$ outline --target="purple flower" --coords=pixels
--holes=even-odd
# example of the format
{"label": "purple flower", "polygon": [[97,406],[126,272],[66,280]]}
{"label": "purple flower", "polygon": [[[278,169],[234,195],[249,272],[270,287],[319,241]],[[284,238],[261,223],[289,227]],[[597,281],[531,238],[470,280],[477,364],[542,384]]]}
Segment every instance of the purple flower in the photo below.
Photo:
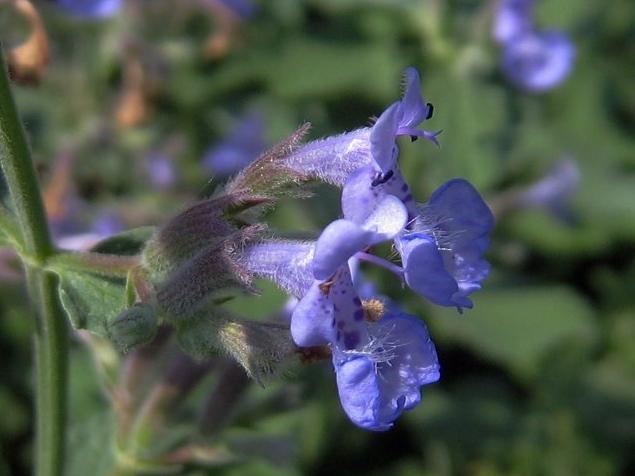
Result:
{"label": "purple flower", "polygon": [[333,355],[333,364],[336,370],[338,390],[342,406],[349,418],[358,426],[372,431],[384,431],[390,428],[403,411],[413,409],[421,400],[420,388],[439,379],[439,365],[436,351],[425,326],[417,317],[400,312],[390,312],[377,322],[367,325],[367,338],[355,348],[345,350],[335,347]]}
{"label": "purple flower", "polygon": [[308,176],[339,186],[343,186],[351,173],[362,167],[372,166],[376,172],[376,180],[383,180],[395,172],[398,150],[395,140],[398,136],[408,135],[414,140],[420,136],[436,143],[438,133],[418,129],[419,124],[432,117],[433,107],[421,97],[419,87],[419,73],[411,66],[404,71],[405,89],[402,99],[394,103],[383,112],[372,127],[363,128],[344,134],[314,141],[302,146],[285,158],[284,164],[290,168]]}
{"label": "purple flower", "polygon": [[470,183],[462,179],[454,179],[445,183],[434,192],[428,202],[418,207],[419,212],[409,230],[395,240],[395,245],[401,256],[404,269],[404,277],[409,287],[436,304],[461,308],[472,308],[472,302],[467,296],[481,287],[481,283],[489,273],[490,265],[482,257],[489,244],[489,236],[494,224],[494,218],[488,207],[478,193]]}
{"label": "purple flower", "polygon": [[534,0],[498,0],[496,7],[492,31],[493,37],[500,43],[505,43],[517,37],[530,33],[533,28],[533,20]]}
{"label": "purple flower", "polygon": [[264,137],[264,131],[265,125],[263,117],[257,112],[253,111],[240,121],[233,129],[224,140],[208,150],[203,160],[203,164],[206,169],[220,176],[228,176],[240,170],[253,161],[266,147],[266,143]]}
{"label": "purple flower", "polygon": [[57,0],[57,4],[66,10],[71,14],[79,17],[99,19],[109,17],[115,15],[122,8],[122,0]]}
{"label": "purple flower", "polygon": [[327,283],[315,283],[294,310],[291,323],[291,331],[295,342],[301,346],[330,345],[333,353],[333,364],[337,377],[338,390],[343,409],[355,424],[368,430],[383,431],[389,429],[402,412],[414,408],[420,401],[420,387],[439,379],[439,367],[436,352],[425,327],[416,317],[397,312],[390,311],[377,322],[368,322],[362,303],[355,290],[348,265],[342,265]]}
{"label": "purple flower", "polygon": [[556,31],[544,31],[529,34],[513,40],[505,44],[502,57],[502,69],[506,76],[520,88],[533,92],[541,92],[551,89],[561,83],[570,74],[575,56],[575,48],[566,34]]}

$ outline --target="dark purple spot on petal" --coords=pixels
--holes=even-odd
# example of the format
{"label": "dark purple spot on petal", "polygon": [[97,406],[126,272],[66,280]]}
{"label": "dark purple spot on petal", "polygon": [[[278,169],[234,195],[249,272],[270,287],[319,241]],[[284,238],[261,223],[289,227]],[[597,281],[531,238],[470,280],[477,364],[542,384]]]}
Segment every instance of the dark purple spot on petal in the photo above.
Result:
{"label": "dark purple spot on petal", "polygon": [[335,328],[334,327],[336,326],[336,322],[335,318],[332,318],[331,323],[331,327]]}
{"label": "dark purple spot on petal", "polygon": [[358,309],[354,314],[354,319],[357,321],[362,321],[364,318],[364,313],[362,309]]}
{"label": "dark purple spot on petal", "polygon": [[408,193],[403,199],[404,202],[408,202],[412,200],[413,198],[412,194],[410,193]]}
{"label": "dark purple spot on petal", "polygon": [[400,189],[404,192],[407,192],[409,187],[408,186],[405,182]]}
{"label": "dark purple spot on petal", "polygon": [[360,298],[356,296],[357,297],[354,297],[353,301],[352,301],[354,305],[359,306],[361,306],[361,302]]}

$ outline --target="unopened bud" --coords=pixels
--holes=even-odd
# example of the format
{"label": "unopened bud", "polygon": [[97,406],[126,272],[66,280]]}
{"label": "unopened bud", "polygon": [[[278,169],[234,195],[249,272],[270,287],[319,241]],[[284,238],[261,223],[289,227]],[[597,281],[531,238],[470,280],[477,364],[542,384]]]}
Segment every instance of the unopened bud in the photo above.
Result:
{"label": "unopened bud", "polygon": [[118,349],[124,353],[139,345],[149,342],[153,339],[157,331],[157,322],[154,310],[150,306],[143,304],[136,304],[120,313],[115,319],[108,324],[108,330],[110,338]]}

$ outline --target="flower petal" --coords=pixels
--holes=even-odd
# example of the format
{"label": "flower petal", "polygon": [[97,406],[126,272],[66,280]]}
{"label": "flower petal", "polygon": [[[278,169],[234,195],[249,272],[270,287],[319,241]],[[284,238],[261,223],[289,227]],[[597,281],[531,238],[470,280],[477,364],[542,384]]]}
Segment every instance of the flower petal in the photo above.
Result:
{"label": "flower petal", "polygon": [[455,306],[456,304],[451,297],[460,290],[455,280],[447,271],[442,257],[433,238],[423,233],[412,233],[395,240],[396,247],[401,255],[406,283],[413,290],[436,304],[444,306]]}
{"label": "flower petal", "polygon": [[383,173],[387,173],[395,167],[397,154],[398,150],[395,141],[401,115],[401,106],[400,102],[395,102],[384,111],[377,120],[372,129],[370,135],[370,147],[371,155],[378,169]]}
{"label": "flower petal", "polygon": [[388,362],[379,364],[377,370],[381,377],[381,382],[384,405],[390,408],[392,412],[403,409],[408,410],[415,407],[421,400],[420,387],[437,381],[440,376],[440,368],[436,351],[425,325],[418,317],[401,312],[387,314],[371,329],[371,335],[376,339],[382,339],[384,348],[394,347],[394,357]]}
{"label": "flower petal", "polygon": [[421,94],[420,89],[420,77],[418,71],[413,67],[409,67],[404,70],[405,88],[401,104],[402,116],[399,122],[399,128],[415,128],[424,121],[426,120],[430,112],[429,108]]}
{"label": "flower petal", "polygon": [[359,224],[363,223],[375,207],[380,198],[382,189],[378,187],[372,187],[371,184],[377,173],[372,166],[366,166],[358,169],[351,173],[342,190],[341,204],[343,213],[345,218]]}
{"label": "flower petal", "polygon": [[444,184],[434,191],[426,205],[430,213],[438,217],[438,227],[449,233],[453,233],[456,238],[462,240],[468,240],[487,235],[492,229],[494,225],[494,218],[489,208],[478,192],[466,179],[452,179]]}
{"label": "flower petal", "polygon": [[292,314],[290,328],[292,337],[297,346],[306,347],[324,345],[332,341],[334,331],[332,326],[334,314],[332,303],[319,287],[319,282],[316,281],[306,294],[295,307]]}
{"label": "flower petal", "polygon": [[351,256],[367,247],[371,243],[374,232],[366,230],[359,225],[348,220],[340,219],[329,224],[324,230],[318,239],[315,248],[315,253],[312,267],[314,278],[321,280],[325,280],[332,276],[338,268],[348,260]]}
{"label": "flower petal", "polygon": [[385,194],[377,203],[374,209],[363,224],[363,228],[373,233],[371,244],[376,244],[393,238],[402,231],[408,220],[408,212],[405,205],[398,198],[393,195]]}
{"label": "flower petal", "polygon": [[337,383],[341,404],[344,410],[353,423],[362,428],[375,431],[384,431],[389,429],[393,424],[379,421],[378,414],[381,403],[381,397],[378,377],[375,372],[374,362],[365,357],[359,357],[347,361],[336,367]]}

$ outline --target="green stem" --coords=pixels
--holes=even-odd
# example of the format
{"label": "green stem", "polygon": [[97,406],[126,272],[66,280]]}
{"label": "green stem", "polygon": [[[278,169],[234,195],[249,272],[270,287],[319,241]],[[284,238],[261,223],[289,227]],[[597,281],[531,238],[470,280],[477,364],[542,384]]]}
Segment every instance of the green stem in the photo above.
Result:
{"label": "green stem", "polygon": [[12,97],[1,45],[0,46],[0,164],[7,183],[22,236],[23,247],[21,251],[25,263],[28,289],[37,311],[37,322],[35,340],[35,359],[37,372],[36,423],[36,475],[41,476],[59,476],[63,474],[65,443],[66,391],[68,352],[68,336],[65,317],[57,293],[57,279],[55,275],[42,269],[42,264],[55,252],[50,237],[41,195],[27,140]]}
{"label": "green stem", "polygon": [[51,254],[53,250],[39,187],[27,140],[12,97],[6,67],[2,53],[0,53],[0,118],[0,160],[16,213],[17,220],[22,231],[25,251],[36,263],[42,262]]}
{"label": "green stem", "polygon": [[62,269],[93,273],[104,276],[115,277],[126,277],[132,268],[139,265],[139,256],[125,256],[105,254],[89,252],[59,252],[48,260],[45,267],[50,270]]}

